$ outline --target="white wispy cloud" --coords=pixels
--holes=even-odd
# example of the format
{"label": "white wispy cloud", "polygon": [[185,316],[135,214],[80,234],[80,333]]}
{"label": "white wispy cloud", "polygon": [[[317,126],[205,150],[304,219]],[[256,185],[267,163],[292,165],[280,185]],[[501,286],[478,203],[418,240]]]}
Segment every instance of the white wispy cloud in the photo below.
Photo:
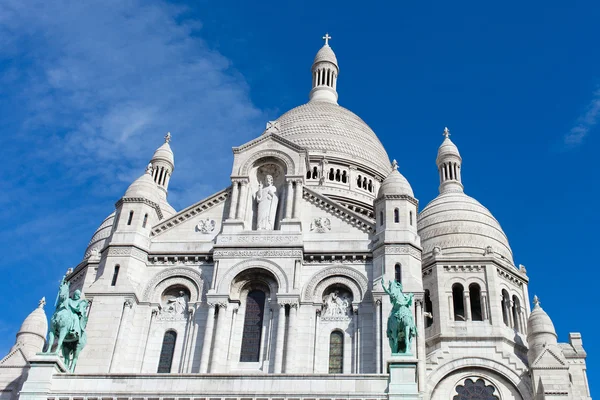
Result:
{"label": "white wispy cloud", "polygon": [[93,180],[121,192],[123,183],[130,182],[142,173],[147,162],[167,131],[172,131],[176,162],[171,200],[179,208],[223,186],[230,171],[231,146],[240,144],[259,134],[266,117],[251,101],[246,81],[232,66],[230,60],[212,49],[201,38],[201,22],[189,18],[186,9],[166,3],[129,0],[74,1],[70,0],[38,1],[4,0],[0,5],[0,46],[4,49],[0,60],[5,62],[1,77],[6,93],[24,114],[18,135],[31,160],[59,164],[78,181]]}
{"label": "white wispy cloud", "polygon": [[585,112],[578,118],[575,124],[564,137],[564,144],[569,147],[574,147],[580,145],[589,133],[591,129],[595,127],[600,121],[600,88],[594,92],[592,99],[586,108]]}

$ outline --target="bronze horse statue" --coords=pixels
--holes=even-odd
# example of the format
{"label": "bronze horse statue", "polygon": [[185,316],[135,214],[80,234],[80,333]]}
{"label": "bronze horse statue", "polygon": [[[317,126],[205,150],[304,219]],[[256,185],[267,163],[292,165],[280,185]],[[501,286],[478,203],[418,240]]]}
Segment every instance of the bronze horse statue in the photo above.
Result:
{"label": "bronze horse statue", "polygon": [[[63,278],[59,288],[59,292],[57,298],[55,311],[51,318],[50,322],[48,342],[46,353],[58,354],[61,351],[66,367],[70,372],[74,372],[75,367],[80,353],[86,343],[87,337],[85,330],[87,322],[87,309],[89,304],[88,300],[80,299],[81,293],[78,289],[73,293],[73,298],[69,298],[70,283]],[[56,348],[52,353],[54,342],[57,337]]]}
{"label": "bronze horse statue", "polygon": [[401,282],[389,281],[387,289],[382,279],[382,286],[385,292],[389,295],[392,305],[392,309],[389,316],[387,326],[387,335],[392,354],[400,354],[411,355],[410,345],[417,332],[411,308],[413,301],[413,293],[405,295],[402,291],[402,287]]}

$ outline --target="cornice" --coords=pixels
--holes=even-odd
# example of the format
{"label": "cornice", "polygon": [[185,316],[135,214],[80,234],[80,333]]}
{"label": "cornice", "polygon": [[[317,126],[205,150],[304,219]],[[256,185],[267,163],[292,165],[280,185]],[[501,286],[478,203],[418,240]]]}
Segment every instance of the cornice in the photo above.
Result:
{"label": "cornice", "polygon": [[163,217],[162,211],[159,205],[156,203],[147,199],[140,197],[124,197],[117,201],[115,205],[117,209],[124,203],[142,203],[147,205],[151,207],[156,211],[160,221],[161,220],[162,220],[164,216]]}

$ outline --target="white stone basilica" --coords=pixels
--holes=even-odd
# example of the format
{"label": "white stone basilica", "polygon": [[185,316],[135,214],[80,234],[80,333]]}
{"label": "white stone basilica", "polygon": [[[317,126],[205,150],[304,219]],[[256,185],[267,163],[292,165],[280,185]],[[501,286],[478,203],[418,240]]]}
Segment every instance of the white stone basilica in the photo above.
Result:
{"label": "white stone basilica", "polygon": [[[410,186],[373,132],[357,115],[337,104],[338,62],[327,41],[314,58],[310,101],[284,114],[253,140],[235,148],[230,186],[178,212],[167,201],[168,186],[175,167],[170,134],[152,157],[145,173],[132,183],[94,234],[81,262],[67,273],[71,293],[78,289],[88,301],[87,343],[72,374],[57,356],[37,354],[43,348],[48,327],[42,303],[23,323],[13,348],[0,363],[0,399],[87,400],[379,400],[388,399],[477,400],[590,399],[581,334],[571,332],[568,343],[558,343],[554,326],[536,298],[531,311],[525,267],[515,266],[508,239],[492,213],[462,190],[462,158],[447,129],[436,159],[439,176],[439,195],[421,210]],[[399,280],[405,292],[414,294],[413,310],[418,332],[409,355],[398,361],[401,368],[391,374],[394,360],[386,334],[390,302],[381,281]]]}

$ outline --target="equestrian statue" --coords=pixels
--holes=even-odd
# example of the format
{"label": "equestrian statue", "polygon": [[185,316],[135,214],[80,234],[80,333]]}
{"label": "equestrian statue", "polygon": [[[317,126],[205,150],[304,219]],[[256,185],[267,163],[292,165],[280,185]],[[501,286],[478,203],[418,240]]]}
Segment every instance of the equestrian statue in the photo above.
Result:
{"label": "equestrian statue", "polygon": [[392,309],[388,318],[387,329],[387,335],[392,354],[411,355],[411,344],[412,340],[417,334],[416,326],[414,322],[413,314],[411,308],[413,301],[413,293],[405,294],[402,291],[402,283],[395,281],[390,281],[387,287],[382,279],[382,286],[384,291],[389,295],[392,306]]}
{"label": "equestrian statue", "polygon": [[[66,366],[69,371],[73,373],[80,353],[86,343],[87,338],[85,329],[87,324],[87,309],[89,305],[89,301],[85,299],[81,299],[81,291],[77,289],[69,299],[70,283],[65,281],[65,277],[62,278],[56,302],[56,309],[50,320],[50,325],[47,350],[46,348],[46,353],[57,354],[61,352]],[[56,347],[53,353],[52,348],[56,337],[57,339]]]}

